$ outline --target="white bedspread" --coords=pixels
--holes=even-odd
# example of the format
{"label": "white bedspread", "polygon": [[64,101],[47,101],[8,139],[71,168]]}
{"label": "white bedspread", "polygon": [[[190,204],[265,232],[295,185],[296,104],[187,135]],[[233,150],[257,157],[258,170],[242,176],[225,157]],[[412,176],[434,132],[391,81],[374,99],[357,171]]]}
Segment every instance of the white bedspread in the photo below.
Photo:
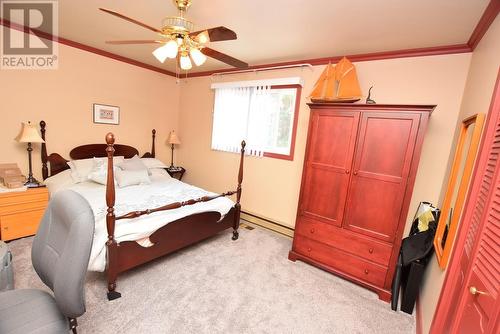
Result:
{"label": "white bedspread", "polygon": [[[116,194],[115,215],[119,216],[129,212],[156,208],[170,203],[194,199],[204,196],[211,196],[215,194],[179,181],[168,176],[155,175],[151,176],[152,183],[148,185],[139,185],[122,188],[116,187]],[[133,219],[127,219],[116,221],[115,228],[115,238],[116,242],[129,241],[137,241],[148,237],[159,228],[171,222],[192,214],[210,211],[220,212],[223,217],[235,204],[228,198],[224,197],[207,202],[199,203],[167,211],[159,212]],[[82,195],[89,203],[94,213],[96,223],[92,250],[88,269],[92,271],[104,271],[106,266],[106,251],[107,231],[105,218],[107,209],[105,199],[105,186],[90,182],[74,184],[64,187],[75,191]]]}

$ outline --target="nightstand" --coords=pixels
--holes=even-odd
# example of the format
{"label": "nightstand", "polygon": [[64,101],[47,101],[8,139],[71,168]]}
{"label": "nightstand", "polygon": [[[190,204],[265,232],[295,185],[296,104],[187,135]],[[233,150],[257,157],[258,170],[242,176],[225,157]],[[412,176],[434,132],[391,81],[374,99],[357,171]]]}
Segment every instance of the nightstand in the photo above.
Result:
{"label": "nightstand", "polygon": [[32,188],[22,192],[9,192],[0,194],[0,239],[4,241],[15,239],[36,234],[40,222],[48,203],[49,196],[47,188],[41,187],[39,188]]}
{"label": "nightstand", "polygon": [[171,177],[176,178],[179,180],[181,180],[186,170],[182,167],[167,167],[169,168],[165,168],[165,169],[169,174]]}

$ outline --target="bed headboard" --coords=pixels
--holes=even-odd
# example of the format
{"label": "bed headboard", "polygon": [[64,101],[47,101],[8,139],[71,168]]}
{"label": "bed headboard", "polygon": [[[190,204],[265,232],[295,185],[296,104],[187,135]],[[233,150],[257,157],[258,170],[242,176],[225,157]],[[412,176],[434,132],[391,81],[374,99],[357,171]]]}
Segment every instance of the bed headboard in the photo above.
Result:
{"label": "bed headboard", "polygon": [[[44,180],[51,176],[53,176],[69,168],[67,164],[68,161],[59,154],[55,153],[47,154],[46,123],[43,119],[40,123],[41,135],[45,142],[41,147],[42,175]],[[106,144],[88,144],[73,148],[70,152],[70,158],[74,160],[79,159],[84,159],[96,157],[107,157]],[[136,155],[139,155],[139,151],[135,147],[118,144],[114,146],[115,152],[114,156],[123,156],[126,158],[130,158]],[[156,130],[152,129],[152,143],[151,152],[147,152],[141,156],[144,158],[155,158],[155,144]]]}

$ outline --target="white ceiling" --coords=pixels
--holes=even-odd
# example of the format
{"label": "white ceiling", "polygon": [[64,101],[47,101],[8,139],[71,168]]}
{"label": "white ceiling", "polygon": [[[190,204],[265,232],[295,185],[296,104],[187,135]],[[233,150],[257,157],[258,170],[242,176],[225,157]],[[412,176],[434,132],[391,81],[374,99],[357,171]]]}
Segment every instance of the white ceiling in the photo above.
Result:
{"label": "white ceiling", "polygon": [[[238,40],[211,43],[210,47],[233,56],[252,65],[314,58],[466,43],[490,0],[269,0],[193,0],[193,4],[185,16],[194,22],[196,30],[224,25],[238,33]],[[111,9],[160,29],[162,18],[178,14],[171,0],[88,0],[84,1],[60,0],[59,5],[59,36],[175,72],[175,62],[169,59],[162,65],[151,55],[156,45],[107,45],[104,40],[153,39],[157,37],[153,32],[100,11],[99,7]],[[229,66],[214,60],[210,60],[200,67],[190,72],[227,68]]]}

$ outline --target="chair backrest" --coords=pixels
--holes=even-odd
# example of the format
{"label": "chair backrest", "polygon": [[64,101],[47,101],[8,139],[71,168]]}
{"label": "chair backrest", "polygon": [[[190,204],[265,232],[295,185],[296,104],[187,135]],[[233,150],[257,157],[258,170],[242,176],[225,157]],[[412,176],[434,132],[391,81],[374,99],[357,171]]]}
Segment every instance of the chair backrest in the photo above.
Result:
{"label": "chair backrest", "polygon": [[79,193],[69,190],[59,192],[52,198],[40,224],[32,246],[32,260],[34,268],[41,279],[54,293],[55,299],[59,309],[64,315],[70,318],[76,318],[85,313],[85,300],[84,283],[91,251],[95,224],[93,213],[87,201]]}

